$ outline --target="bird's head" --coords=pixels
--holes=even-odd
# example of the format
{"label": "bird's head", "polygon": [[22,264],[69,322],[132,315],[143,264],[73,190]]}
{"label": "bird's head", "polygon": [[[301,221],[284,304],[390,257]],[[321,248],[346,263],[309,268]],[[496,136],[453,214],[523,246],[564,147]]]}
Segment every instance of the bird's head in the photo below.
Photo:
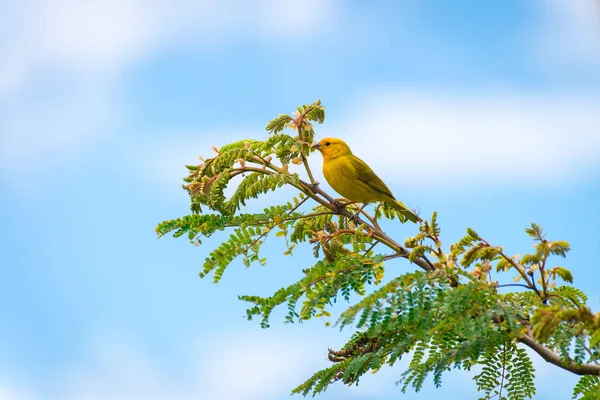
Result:
{"label": "bird's head", "polygon": [[320,151],[325,159],[329,159],[347,155],[351,155],[352,153],[349,147],[343,140],[336,138],[324,138],[314,145],[312,147]]}

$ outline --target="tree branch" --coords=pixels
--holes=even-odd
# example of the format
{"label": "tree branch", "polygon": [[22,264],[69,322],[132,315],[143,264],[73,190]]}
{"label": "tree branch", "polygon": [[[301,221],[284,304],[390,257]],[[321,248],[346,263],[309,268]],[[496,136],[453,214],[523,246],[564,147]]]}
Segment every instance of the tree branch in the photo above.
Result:
{"label": "tree branch", "polygon": [[499,284],[491,287],[493,287],[493,288],[512,287],[522,287],[530,290],[534,290],[534,289],[526,285],[522,284]]}
{"label": "tree branch", "polygon": [[[410,252],[380,229],[362,219],[358,215],[357,220],[358,224],[364,224],[367,228],[369,230],[373,231],[375,236],[381,241],[397,253],[397,257],[401,257],[407,259],[409,258]],[[312,185],[299,179],[299,183],[304,187],[306,191],[313,193],[311,194],[322,196],[329,204],[322,204],[339,214],[343,215],[349,218],[353,217],[352,213],[345,209],[339,209],[334,205],[335,199],[316,185]],[[415,260],[415,263],[421,268],[426,271],[431,271],[435,269],[428,260],[424,258]]]}
{"label": "tree branch", "polygon": [[567,363],[558,355],[538,342],[529,334],[526,334],[517,340],[529,347],[541,356],[546,361],[568,371],[578,375],[591,375],[600,376],[600,365],[584,364],[579,364],[570,359]]}

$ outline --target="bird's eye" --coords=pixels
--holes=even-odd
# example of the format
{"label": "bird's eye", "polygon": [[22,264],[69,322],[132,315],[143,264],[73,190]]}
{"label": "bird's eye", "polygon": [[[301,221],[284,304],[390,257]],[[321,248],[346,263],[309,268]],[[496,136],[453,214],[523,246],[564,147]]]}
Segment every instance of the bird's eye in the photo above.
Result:
{"label": "bird's eye", "polygon": [[330,146],[331,143],[330,142],[326,142],[325,144],[326,146]]}

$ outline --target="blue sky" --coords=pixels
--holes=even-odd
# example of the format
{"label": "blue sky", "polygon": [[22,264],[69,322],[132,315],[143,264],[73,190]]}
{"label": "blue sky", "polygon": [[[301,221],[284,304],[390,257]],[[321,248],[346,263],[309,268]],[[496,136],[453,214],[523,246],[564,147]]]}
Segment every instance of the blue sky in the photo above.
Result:
{"label": "blue sky", "polygon": [[[526,252],[531,247],[522,229],[532,221],[542,224],[550,238],[569,240],[574,251],[562,263],[574,272],[576,285],[588,292],[592,308],[600,309],[600,271],[594,263],[600,254],[598,199],[600,192],[600,14],[594,0],[464,1],[349,2],[330,0],[282,1],[203,0],[199,1],[27,0],[20,2],[0,1],[0,210],[3,285],[0,294],[0,399],[288,399],[289,390],[317,369],[327,366],[326,349],[340,347],[350,333],[326,328],[321,320],[290,326],[275,318],[269,331],[243,319],[245,305],[237,300],[237,294],[268,294],[292,281],[310,258],[308,249],[299,250],[294,258],[282,258],[280,243],[268,245],[269,265],[247,269],[235,262],[217,286],[196,276],[213,240],[198,248],[170,237],[157,241],[153,230],[158,221],[186,214],[188,201],[180,186],[185,164],[234,139],[265,137],[264,124],[273,117],[321,97],[328,115],[316,136],[341,136],[381,175],[400,199],[427,214],[439,211],[446,245],[459,238],[467,225],[513,254]],[[397,398],[401,365],[364,378],[358,387],[332,386],[320,399]],[[567,398],[576,379],[535,357],[539,398]],[[450,399],[471,399],[477,395],[469,374],[452,372],[438,391],[429,383],[421,394],[408,393],[405,398],[427,398],[442,393]],[[409,263],[396,259],[387,266],[389,275],[411,270]],[[413,233],[410,227],[389,226],[390,232],[402,238]]]}

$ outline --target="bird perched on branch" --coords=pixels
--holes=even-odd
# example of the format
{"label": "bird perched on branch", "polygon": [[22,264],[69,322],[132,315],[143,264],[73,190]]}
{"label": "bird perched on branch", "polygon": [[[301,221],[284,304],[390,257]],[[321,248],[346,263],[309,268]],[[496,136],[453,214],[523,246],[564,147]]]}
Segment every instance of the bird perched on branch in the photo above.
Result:
{"label": "bird perched on branch", "polygon": [[412,222],[418,222],[422,219],[402,203],[397,201],[387,186],[372,170],[366,163],[354,155],[347,144],[342,140],[335,138],[326,138],[311,147],[320,151],[324,159],[323,173],[330,186],[338,193],[350,201],[364,204],[355,215],[355,218],[368,203],[382,201],[394,208]]}

